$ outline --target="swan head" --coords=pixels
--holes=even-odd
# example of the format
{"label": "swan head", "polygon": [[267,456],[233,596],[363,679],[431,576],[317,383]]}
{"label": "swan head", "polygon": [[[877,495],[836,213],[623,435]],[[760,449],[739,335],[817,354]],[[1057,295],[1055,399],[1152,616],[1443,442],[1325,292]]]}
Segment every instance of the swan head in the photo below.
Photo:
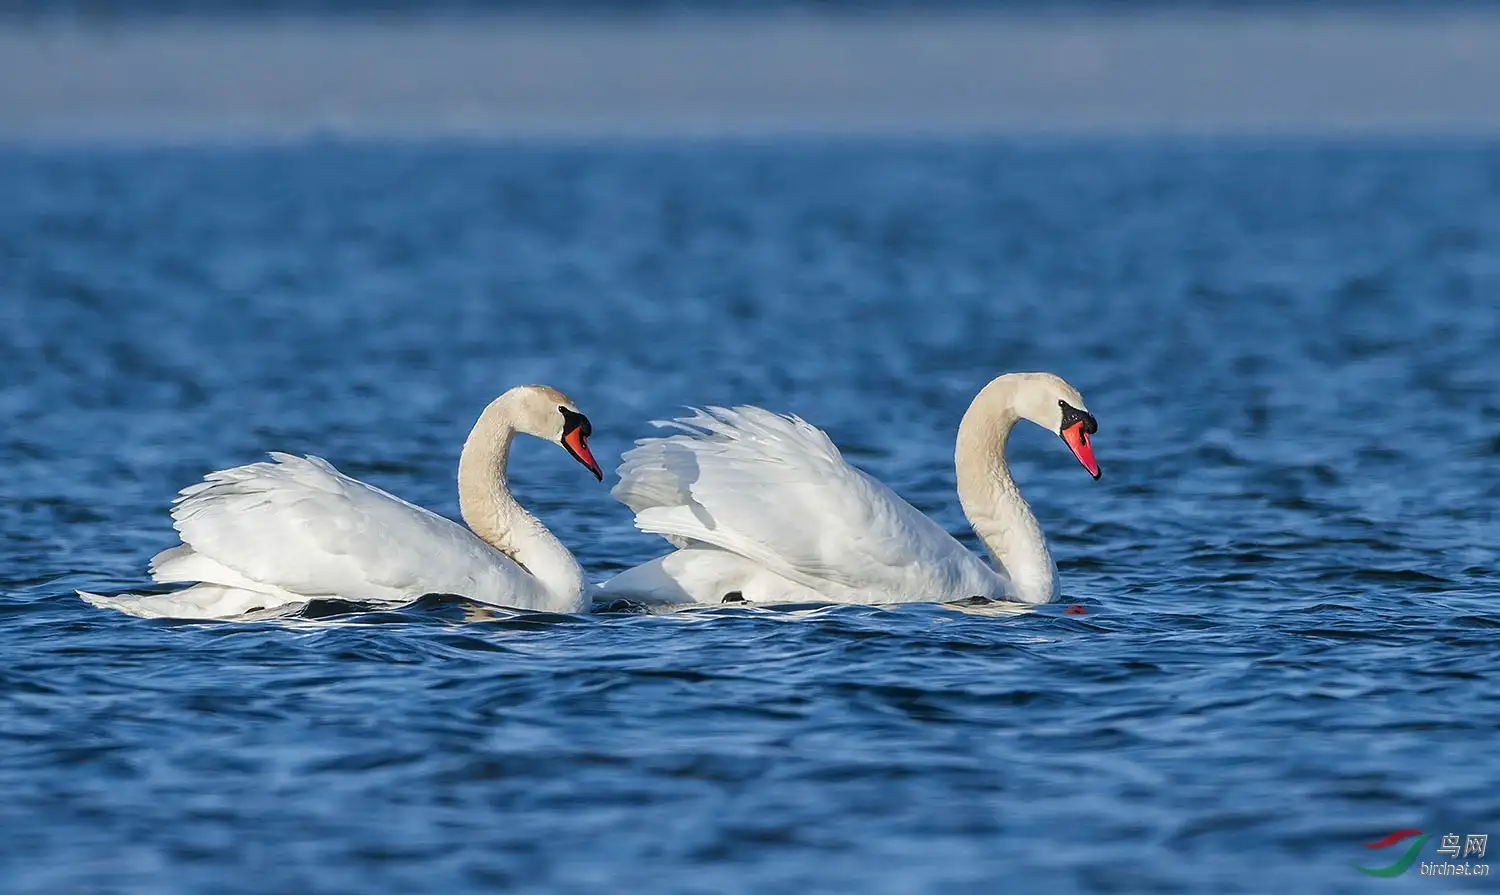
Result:
{"label": "swan head", "polygon": [[507,394],[516,430],[559,445],[571,456],[602,481],[603,473],[587,444],[592,432],[591,423],[570,398],[560,391],[549,386],[532,385],[513,388]]}
{"label": "swan head", "polygon": [[1087,409],[1082,397],[1076,389],[1058,376],[1048,373],[1013,374],[1018,382],[1014,392],[1014,403],[1017,414],[1058,435],[1067,445],[1075,457],[1096,481],[1100,478],[1101,472],[1092,450],[1090,437],[1097,432],[1097,421]]}

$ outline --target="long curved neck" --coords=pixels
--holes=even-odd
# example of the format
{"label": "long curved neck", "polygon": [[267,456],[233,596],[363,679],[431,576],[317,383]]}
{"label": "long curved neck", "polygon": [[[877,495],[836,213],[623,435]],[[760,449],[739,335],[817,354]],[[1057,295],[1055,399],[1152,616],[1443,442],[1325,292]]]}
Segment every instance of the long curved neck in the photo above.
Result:
{"label": "long curved neck", "polygon": [[570,552],[544,525],[517,502],[508,489],[508,455],[516,432],[513,409],[507,396],[500,396],[485,409],[465,443],[459,460],[458,483],[460,512],[465,522],[474,533],[494,548],[517,562],[565,606],[578,602],[584,580],[583,571]]}
{"label": "long curved neck", "polygon": [[1004,454],[1009,436],[1019,417],[1015,408],[1014,384],[1002,378],[989,383],[974,400],[960,423],[955,452],[957,486],[961,507],[995,561],[1009,577],[1013,598],[1028,603],[1048,603],[1056,597],[1056,568],[1037,520],[1012,479]]}

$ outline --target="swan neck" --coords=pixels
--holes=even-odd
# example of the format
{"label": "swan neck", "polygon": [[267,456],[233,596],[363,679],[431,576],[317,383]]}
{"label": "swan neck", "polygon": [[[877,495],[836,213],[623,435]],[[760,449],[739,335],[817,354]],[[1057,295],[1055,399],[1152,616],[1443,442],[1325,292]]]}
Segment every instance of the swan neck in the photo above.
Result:
{"label": "swan neck", "polygon": [[465,523],[479,538],[520,565],[563,605],[571,607],[579,601],[583,585],[583,571],[572,554],[538,519],[523,508],[510,492],[508,484],[508,463],[511,446],[517,432],[514,413],[505,395],[487,407],[467,439],[460,457],[458,479],[460,513]]}
{"label": "swan neck", "polygon": [[1009,581],[1009,597],[1028,603],[1051,602],[1056,596],[1056,567],[1037,519],[1012,478],[1005,456],[1008,439],[1019,417],[1015,407],[1014,392],[1003,380],[996,380],[979,393],[961,421],[955,451],[956,475],[960,504],[973,529]]}

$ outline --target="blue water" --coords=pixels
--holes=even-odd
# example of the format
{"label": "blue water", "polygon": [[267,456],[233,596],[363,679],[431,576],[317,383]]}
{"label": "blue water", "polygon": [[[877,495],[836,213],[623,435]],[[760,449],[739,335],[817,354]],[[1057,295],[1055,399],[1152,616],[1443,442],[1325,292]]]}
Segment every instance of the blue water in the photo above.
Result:
{"label": "blue water", "polygon": [[[1393,831],[1500,834],[1500,606],[1500,147],[1456,144],[824,144],[804,142],[575,148],[316,144],[259,149],[6,150],[0,164],[0,766],[0,874],[6,892],[1270,892],[1446,891],[1456,882],[1362,877],[1350,864],[1389,865],[1401,850],[1360,846]],[[272,449],[313,453],[406,498],[456,516],[455,467],[461,441],[484,403],[511,385],[540,381],[566,389],[592,418],[603,465],[684,403],[758,403],[823,425],[851,458],[974,545],[954,498],[951,440],[971,395],[997,372],[1050,369],[1078,385],[1098,419],[1102,482],[1092,482],[1055,437],[1028,427],[1011,442],[1014,470],[1054,546],[1066,603],[1012,618],[967,606],[719,608],[659,615],[619,610],[578,617],[494,612],[445,596],[390,613],[334,602],[282,623],[144,621],[88,607],[71,592],[140,587],[149,555],[175,542],[166,508],[176,488]],[[597,580],[666,549],[555,447],[520,444],[511,481]]]}

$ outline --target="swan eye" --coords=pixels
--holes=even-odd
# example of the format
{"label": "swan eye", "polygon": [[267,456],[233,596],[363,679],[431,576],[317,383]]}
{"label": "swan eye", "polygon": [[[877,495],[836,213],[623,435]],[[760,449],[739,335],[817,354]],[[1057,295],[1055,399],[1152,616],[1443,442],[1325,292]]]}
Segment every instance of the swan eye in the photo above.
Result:
{"label": "swan eye", "polygon": [[590,421],[582,413],[560,406],[558,408],[564,419],[563,433],[565,435],[575,430],[580,430],[582,435],[586,438],[592,435],[592,429]]}
{"label": "swan eye", "polygon": [[1059,404],[1062,411],[1062,420],[1060,429],[1065,429],[1082,422],[1084,433],[1093,434],[1097,432],[1097,422],[1091,413],[1073,407],[1063,400],[1059,400]]}

